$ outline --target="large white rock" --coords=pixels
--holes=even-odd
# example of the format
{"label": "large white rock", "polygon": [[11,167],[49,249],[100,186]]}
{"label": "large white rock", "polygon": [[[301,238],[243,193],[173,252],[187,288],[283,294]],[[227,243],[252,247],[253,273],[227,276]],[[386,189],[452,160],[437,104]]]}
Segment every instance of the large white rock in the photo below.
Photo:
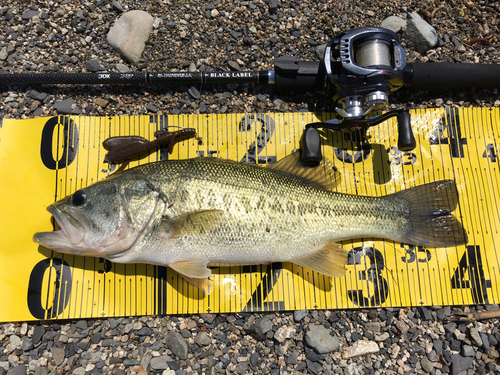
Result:
{"label": "large white rock", "polygon": [[145,43],[148,39],[153,27],[154,18],[145,11],[137,10],[133,10],[122,15],[116,23],[111,28],[107,36],[108,43],[130,62],[137,65],[141,57],[145,47]]}
{"label": "large white rock", "polygon": [[409,40],[414,44],[415,50],[421,54],[425,54],[429,50],[437,46],[438,42],[438,36],[436,30],[421,17],[418,13],[409,10],[408,14],[408,18],[406,34]]}
{"label": "large white rock", "polygon": [[381,28],[385,28],[391,30],[396,33],[400,32],[401,31],[405,31],[407,26],[406,21],[399,17],[395,16],[390,16],[383,20],[380,25]]}

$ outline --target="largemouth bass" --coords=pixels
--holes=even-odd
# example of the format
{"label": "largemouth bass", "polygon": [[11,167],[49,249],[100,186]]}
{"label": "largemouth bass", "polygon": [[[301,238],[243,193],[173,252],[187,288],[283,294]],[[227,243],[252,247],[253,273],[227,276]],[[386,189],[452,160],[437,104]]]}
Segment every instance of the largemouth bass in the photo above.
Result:
{"label": "largemouth bass", "polygon": [[342,240],[365,237],[382,238],[409,244],[436,247],[461,245],[468,241],[461,224],[451,213],[457,207],[458,195],[454,181],[439,181],[381,197],[356,196],[329,191],[339,182],[339,173],[325,165],[314,168],[303,167],[296,153],[266,167],[211,158],[206,158],[150,163],[118,173],[72,194],[48,207],[61,230],[34,234],[34,241],[52,250],[68,254],[102,257],[118,263],[147,263],[171,267],[188,281],[209,293],[214,289],[208,278],[211,274],[210,266],[264,264],[275,262],[292,262],[331,277],[344,276],[347,253],[337,242]]}

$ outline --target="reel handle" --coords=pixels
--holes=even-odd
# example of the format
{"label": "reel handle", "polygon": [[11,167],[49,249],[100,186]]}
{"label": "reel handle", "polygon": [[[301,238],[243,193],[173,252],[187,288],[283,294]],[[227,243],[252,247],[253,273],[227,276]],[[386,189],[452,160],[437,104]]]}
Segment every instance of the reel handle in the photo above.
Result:
{"label": "reel handle", "polygon": [[411,117],[409,111],[405,110],[397,115],[398,129],[398,135],[399,133],[398,142],[398,146],[399,150],[404,151],[409,151],[413,150],[416,146],[416,142],[411,126]]}
{"label": "reel handle", "polygon": [[313,127],[306,126],[303,133],[300,141],[301,145],[301,160],[307,164],[311,164],[319,162],[322,160],[321,141],[319,133],[317,129]]}

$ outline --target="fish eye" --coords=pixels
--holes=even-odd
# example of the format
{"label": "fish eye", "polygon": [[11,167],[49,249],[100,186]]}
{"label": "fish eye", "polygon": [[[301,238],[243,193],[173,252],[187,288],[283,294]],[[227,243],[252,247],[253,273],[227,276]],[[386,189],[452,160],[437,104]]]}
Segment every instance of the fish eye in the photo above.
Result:
{"label": "fish eye", "polygon": [[86,200],[86,194],[85,190],[82,189],[77,191],[72,195],[72,203],[76,206],[80,206],[84,204]]}

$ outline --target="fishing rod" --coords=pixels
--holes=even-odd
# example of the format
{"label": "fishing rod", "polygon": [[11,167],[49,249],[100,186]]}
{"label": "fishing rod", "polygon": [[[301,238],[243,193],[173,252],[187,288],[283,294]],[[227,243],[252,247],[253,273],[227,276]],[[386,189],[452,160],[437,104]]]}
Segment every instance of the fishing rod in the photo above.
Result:
{"label": "fishing rod", "polygon": [[261,71],[201,72],[75,73],[60,73],[40,74],[34,73],[0,74],[0,85],[23,84],[154,84],[184,85],[223,84],[243,84],[272,85],[279,91],[326,92],[333,99],[338,118],[306,125],[301,144],[303,162],[322,160],[320,136],[317,129],[348,130],[368,128],[393,117],[397,117],[398,127],[398,148],[403,151],[415,149],[416,143],[412,130],[410,114],[406,108],[374,115],[387,105],[389,94],[403,87],[419,90],[450,88],[500,88],[500,64],[420,63],[407,64],[405,51],[399,43],[397,34],[387,29],[368,27],[346,31],[335,35],[326,46],[322,61],[303,61],[295,56],[276,57],[274,70]]}

